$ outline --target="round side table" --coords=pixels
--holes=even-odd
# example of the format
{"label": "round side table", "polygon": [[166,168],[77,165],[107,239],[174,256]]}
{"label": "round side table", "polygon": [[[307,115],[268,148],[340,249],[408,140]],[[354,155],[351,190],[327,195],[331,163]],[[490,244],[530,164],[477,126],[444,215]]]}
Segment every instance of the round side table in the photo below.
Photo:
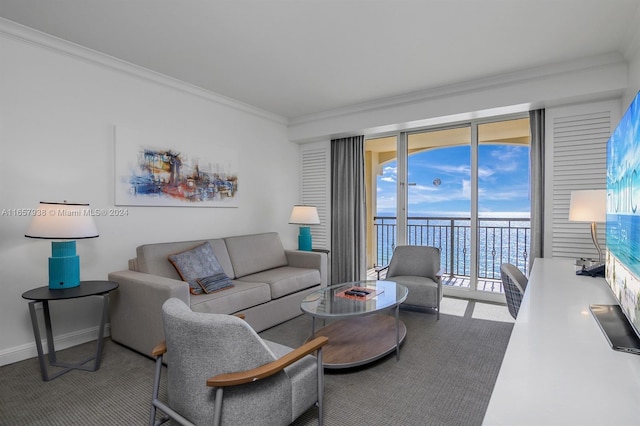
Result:
{"label": "round side table", "polygon": [[[42,377],[43,381],[49,381],[71,370],[76,369],[88,371],[96,371],[100,365],[103,343],[104,329],[108,313],[109,293],[119,287],[118,283],[109,281],[82,281],[79,286],[65,289],[51,289],[47,286],[32,289],[22,294],[22,298],[29,300],[29,309]],[[49,302],[53,301],[87,297],[90,296],[102,296],[103,304],[96,351],[95,355],[83,361],[75,364],[58,362],[56,358],[49,307]],[[38,303],[42,303],[46,332],[46,337],[48,350],[49,366],[62,367],[63,369],[49,376],[44,354],[35,305]],[[89,366],[83,365],[95,359],[94,364]]]}

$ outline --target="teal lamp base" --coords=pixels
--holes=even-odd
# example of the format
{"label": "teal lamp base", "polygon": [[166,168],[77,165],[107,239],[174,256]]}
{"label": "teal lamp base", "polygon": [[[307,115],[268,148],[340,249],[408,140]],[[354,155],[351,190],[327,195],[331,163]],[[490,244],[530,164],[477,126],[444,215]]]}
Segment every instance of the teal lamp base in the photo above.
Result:
{"label": "teal lamp base", "polygon": [[52,255],[49,259],[49,288],[53,290],[71,288],[79,286],[80,282],[80,267],[79,256],[76,255],[76,241],[52,241]]}
{"label": "teal lamp base", "polygon": [[312,251],[312,238],[311,234],[310,227],[306,226],[302,226],[299,228],[298,245],[298,250],[305,251]]}

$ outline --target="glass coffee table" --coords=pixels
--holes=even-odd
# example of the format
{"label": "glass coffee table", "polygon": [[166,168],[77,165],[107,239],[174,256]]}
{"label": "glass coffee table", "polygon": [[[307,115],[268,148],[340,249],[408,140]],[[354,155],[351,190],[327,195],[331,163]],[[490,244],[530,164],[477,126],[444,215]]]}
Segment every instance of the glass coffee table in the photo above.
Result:
{"label": "glass coffee table", "polygon": [[[399,318],[399,306],[407,298],[408,288],[393,281],[367,280],[334,285],[309,294],[301,303],[301,308],[304,313],[312,316],[312,329],[311,338],[322,336],[328,337],[329,341],[323,348],[323,363],[325,368],[335,369],[355,367],[375,361],[394,351],[399,360],[399,349],[406,336],[406,326]],[[327,320],[337,320],[316,331],[316,318]],[[394,309],[395,316],[379,314],[379,312]]]}

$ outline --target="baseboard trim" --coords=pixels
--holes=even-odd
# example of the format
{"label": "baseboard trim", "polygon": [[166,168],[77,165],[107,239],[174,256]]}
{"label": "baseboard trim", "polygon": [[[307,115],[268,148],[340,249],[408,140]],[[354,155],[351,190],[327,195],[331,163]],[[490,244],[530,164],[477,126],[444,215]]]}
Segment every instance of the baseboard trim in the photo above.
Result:
{"label": "baseboard trim", "polygon": [[[99,326],[89,328],[72,332],[54,337],[56,352],[65,349],[95,340],[97,339],[99,332]],[[37,350],[35,342],[5,349],[0,352],[0,366],[7,365],[28,359],[37,357]],[[46,338],[42,340],[42,344],[45,354],[48,353],[48,348]],[[104,336],[110,336],[110,324],[105,325]]]}

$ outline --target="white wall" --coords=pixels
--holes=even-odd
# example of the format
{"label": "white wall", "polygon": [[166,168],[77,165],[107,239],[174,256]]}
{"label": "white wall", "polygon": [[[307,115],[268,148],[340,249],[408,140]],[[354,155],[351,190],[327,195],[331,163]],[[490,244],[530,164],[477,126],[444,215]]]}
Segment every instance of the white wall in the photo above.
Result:
{"label": "white wall", "polygon": [[293,141],[305,142],[330,139],[347,135],[363,134],[367,135],[436,125],[485,117],[528,111],[532,109],[580,103],[597,100],[619,98],[628,87],[628,63],[621,54],[607,54],[560,64],[501,75],[452,86],[341,109],[294,119],[289,126],[289,138]]}
{"label": "white wall", "polygon": [[[114,125],[123,126],[167,138],[174,138],[178,147],[181,139],[198,142],[205,154],[214,145],[233,147],[239,151],[239,188],[240,204],[239,208],[129,207],[125,217],[95,217],[101,237],[77,242],[82,279],[107,279],[107,272],[127,268],[127,259],[134,257],[136,246],[142,243],[216,237],[267,231],[279,231],[286,248],[295,248],[297,228],[288,224],[291,206],[298,201],[298,146],[289,142],[284,120],[216,96],[211,95],[84,50],[23,30],[5,32],[0,24],[0,138],[3,155],[0,194],[0,264],[2,296],[0,300],[0,365],[36,355],[27,302],[20,295],[27,290],[47,284],[47,259],[50,255],[50,241],[24,238],[30,217],[12,215],[11,209],[34,208],[41,201],[60,201],[89,202],[93,208],[114,208]],[[57,349],[93,339],[97,334],[99,297],[51,303]]]}
{"label": "white wall", "polygon": [[623,101],[623,112],[628,107],[640,89],[640,48],[638,48],[633,54],[629,55],[629,81],[628,88],[625,94]]}

